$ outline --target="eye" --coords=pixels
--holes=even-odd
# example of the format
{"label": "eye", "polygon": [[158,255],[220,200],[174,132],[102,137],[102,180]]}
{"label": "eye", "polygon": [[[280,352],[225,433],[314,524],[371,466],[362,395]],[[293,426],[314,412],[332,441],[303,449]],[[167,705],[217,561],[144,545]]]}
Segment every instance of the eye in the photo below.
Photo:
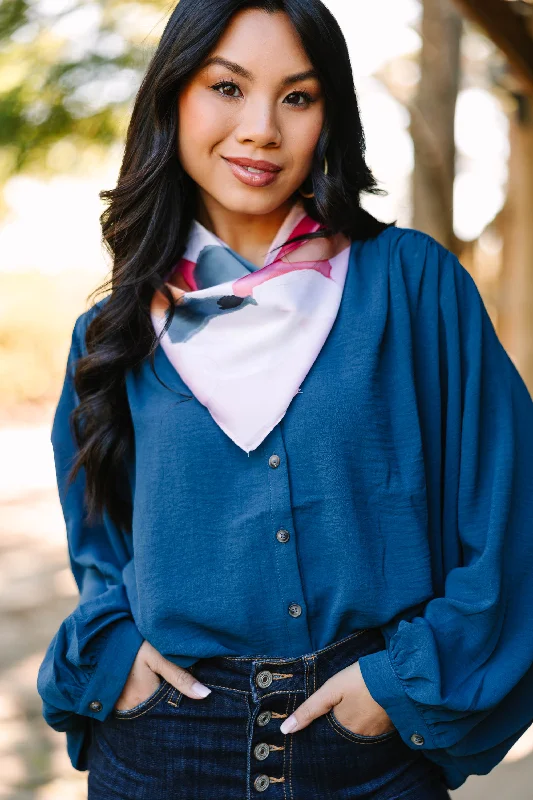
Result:
{"label": "eye", "polygon": [[[227,93],[224,90],[229,87],[231,92],[232,89],[237,89],[240,93],[240,90],[237,84],[231,81],[223,81],[218,83],[211,86],[210,88],[225,97],[237,99],[235,95]],[[224,91],[219,91],[221,89]]]}
{"label": "eye", "polygon": [[[232,93],[236,90],[241,93],[240,87],[235,82],[229,80],[221,81],[209,87],[224,97],[237,100],[238,96]],[[295,107],[306,108],[316,101],[309,93],[304,91],[298,92],[294,91],[288,95],[284,102],[289,100],[288,104]],[[290,98],[296,99],[296,102],[291,102]]]}
{"label": "eye", "polygon": [[300,92],[293,92],[289,94],[284,102],[288,101],[287,99],[296,97],[303,98],[303,102],[289,102],[288,104],[298,107],[305,108],[309,107],[316,100],[307,92],[304,91]]}

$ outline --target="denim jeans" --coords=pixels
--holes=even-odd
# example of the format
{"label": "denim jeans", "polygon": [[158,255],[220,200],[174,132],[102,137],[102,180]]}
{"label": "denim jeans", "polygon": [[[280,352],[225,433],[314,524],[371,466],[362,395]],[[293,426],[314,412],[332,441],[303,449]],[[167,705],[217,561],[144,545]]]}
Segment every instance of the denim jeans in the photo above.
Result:
{"label": "denim jeans", "polygon": [[238,657],[220,656],[200,659],[187,670],[213,690],[205,699],[191,699],[163,679],[156,691],[138,706],[127,710],[113,710],[104,721],[93,719],[88,778],[89,800],[250,800],[257,797],[274,800],[450,800],[439,767],[403,741],[396,728],[379,735],[363,736],[340,724],[333,709],[292,734],[281,734],[279,725],[331,676],[365,655],[384,648],[384,639],[378,628],[357,631],[332,645],[294,659],[262,655]]}

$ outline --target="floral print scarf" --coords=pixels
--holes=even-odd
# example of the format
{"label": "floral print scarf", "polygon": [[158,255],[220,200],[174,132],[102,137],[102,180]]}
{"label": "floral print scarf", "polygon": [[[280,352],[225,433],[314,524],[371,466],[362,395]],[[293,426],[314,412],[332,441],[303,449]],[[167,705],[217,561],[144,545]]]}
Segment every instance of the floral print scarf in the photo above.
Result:
{"label": "floral print scarf", "polygon": [[[306,214],[301,201],[297,201],[278,230],[261,268],[241,256],[195,219],[192,224],[183,257],[165,278],[165,283],[172,293],[175,305],[173,321],[159,342],[166,356],[199,402],[206,406],[215,422],[232,441],[247,453],[256,448],[283,417],[325,342],[338,312],[348,267],[349,241],[343,237],[342,246],[335,237],[306,240],[280,247],[290,237],[319,230],[322,226]],[[154,330],[159,335],[166,321],[168,301],[160,291],[155,291],[150,310]]]}

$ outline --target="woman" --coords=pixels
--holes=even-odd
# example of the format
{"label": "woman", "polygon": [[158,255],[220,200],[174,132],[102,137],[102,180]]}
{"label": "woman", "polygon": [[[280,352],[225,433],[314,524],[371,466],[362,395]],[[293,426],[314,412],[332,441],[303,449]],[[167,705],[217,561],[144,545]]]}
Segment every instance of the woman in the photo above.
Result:
{"label": "woman", "polygon": [[164,798],[320,797],[418,800],[446,797],[472,773],[489,773],[533,720],[533,639],[526,609],[532,605],[533,400],[498,339],[473,280],[454,255],[424,233],[379,222],[359,206],[362,192],[381,192],[364,161],[364,141],[346,46],[338,25],[319,0],[181,0],[172,15],[136,99],[117,188],[104,194],[103,234],[114,258],[112,292],[78,317],[52,433],[58,483],[80,602],[49,644],[37,678],[46,722],[65,734],[73,767],[88,771],[89,797]]}

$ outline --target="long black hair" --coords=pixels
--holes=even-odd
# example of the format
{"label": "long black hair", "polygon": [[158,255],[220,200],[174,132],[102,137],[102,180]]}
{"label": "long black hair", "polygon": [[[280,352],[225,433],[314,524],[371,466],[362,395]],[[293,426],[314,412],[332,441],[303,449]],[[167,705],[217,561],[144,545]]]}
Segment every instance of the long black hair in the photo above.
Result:
{"label": "long black hair", "polygon": [[[124,482],[125,466],[134,453],[133,429],[125,385],[125,372],[148,358],[154,371],[154,352],[159,342],[150,319],[150,303],[155,290],[160,290],[170,303],[171,312],[161,336],[171,323],[174,304],[164,278],[181,257],[196,208],[196,185],[184,171],[177,156],[178,107],[177,98],[181,87],[211,52],[234,14],[246,8],[257,8],[269,13],[286,12],[320,78],[325,98],[325,121],[313,158],[310,181],[315,197],[303,201],[308,214],[323,225],[322,235],[341,232],[353,239],[371,239],[393,223],[381,222],[360,207],[361,193],[383,194],[365,161],[365,141],[346,42],[337,22],[320,0],[181,0],[169,20],[137,94],[127,134],[125,149],[117,187],[99,194],[108,204],[101,217],[103,239],[113,258],[112,276],[95,291],[112,290],[88,324],[85,341],[87,354],[77,360],[73,384],[79,399],[71,420],[78,450],[70,476],[71,481],[83,465],[86,479],[85,497],[89,516],[107,511],[116,525],[130,531],[132,511],[131,498],[118,488]],[[324,156],[328,163],[328,175],[323,172]]]}

